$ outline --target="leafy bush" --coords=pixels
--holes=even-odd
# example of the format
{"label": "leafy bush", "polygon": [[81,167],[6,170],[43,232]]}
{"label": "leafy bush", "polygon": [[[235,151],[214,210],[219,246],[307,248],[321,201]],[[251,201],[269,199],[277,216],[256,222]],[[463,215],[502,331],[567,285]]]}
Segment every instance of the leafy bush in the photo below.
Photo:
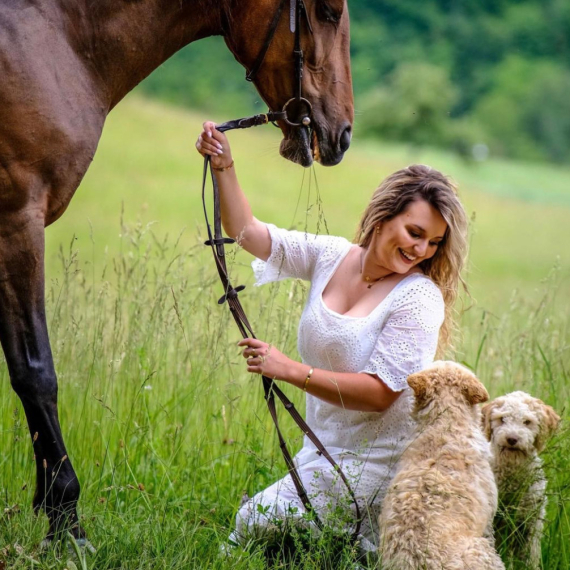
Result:
{"label": "leafy bush", "polygon": [[489,144],[497,154],[533,159],[546,159],[561,162],[570,159],[570,118],[568,96],[570,92],[570,71],[559,65],[550,61],[529,61],[517,56],[510,56],[496,68],[493,78],[493,87],[489,93],[481,99],[474,112],[474,117],[484,125],[490,137]]}

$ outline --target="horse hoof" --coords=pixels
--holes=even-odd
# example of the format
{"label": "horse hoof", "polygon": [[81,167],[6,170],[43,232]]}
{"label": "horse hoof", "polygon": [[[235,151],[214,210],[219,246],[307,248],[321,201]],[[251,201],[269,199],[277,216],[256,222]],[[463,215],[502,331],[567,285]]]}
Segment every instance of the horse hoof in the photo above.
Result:
{"label": "horse hoof", "polygon": [[[70,536],[67,538],[67,549],[70,554],[76,553],[82,554],[86,552],[92,555],[96,554],[96,549],[88,539],[83,537],[76,539]],[[43,553],[53,548],[60,548],[61,543],[51,538],[46,538],[40,543],[39,552]]]}
{"label": "horse hoof", "polygon": [[[75,542],[81,551],[83,551],[87,552],[92,555],[96,554],[97,550],[87,538],[78,538],[80,539],[75,539]],[[70,543],[68,547],[73,548],[73,543]]]}
{"label": "horse hoof", "polygon": [[53,539],[49,539],[45,538],[47,539],[43,539],[39,546],[39,552],[43,553],[45,552],[51,548],[53,544]]}

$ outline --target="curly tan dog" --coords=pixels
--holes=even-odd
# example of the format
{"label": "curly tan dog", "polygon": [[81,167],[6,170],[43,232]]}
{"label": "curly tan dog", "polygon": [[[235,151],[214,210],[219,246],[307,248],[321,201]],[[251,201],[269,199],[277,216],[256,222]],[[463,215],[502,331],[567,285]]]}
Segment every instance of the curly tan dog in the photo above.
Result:
{"label": "curly tan dog", "polygon": [[501,549],[509,566],[535,570],[541,568],[541,541],[546,505],[546,480],[539,455],[548,440],[557,428],[560,418],[550,406],[522,391],[517,391],[498,398],[482,408],[484,434],[491,443],[492,465],[499,491],[499,507],[494,524],[497,535],[502,540]]}
{"label": "curly tan dog", "polygon": [[490,447],[481,430],[481,418],[477,404],[487,401],[488,394],[485,388],[467,368],[452,362],[436,362],[433,366],[408,378],[408,382],[415,395],[414,417],[417,422],[416,436],[401,457],[399,469],[387,492],[379,522],[381,531],[380,540],[383,568],[394,570],[503,570],[504,565],[492,546],[492,523],[497,505],[497,488],[490,464]]}

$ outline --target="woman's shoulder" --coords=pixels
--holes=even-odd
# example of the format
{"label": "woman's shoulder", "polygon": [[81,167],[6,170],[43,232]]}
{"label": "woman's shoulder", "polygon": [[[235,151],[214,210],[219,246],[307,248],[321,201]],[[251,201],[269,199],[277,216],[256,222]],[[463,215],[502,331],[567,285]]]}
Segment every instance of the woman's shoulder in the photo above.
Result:
{"label": "woman's shoulder", "polygon": [[430,277],[420,272],[408,274],[398,285],[394,301],[394,308],[410,303],[418,303],[424,306],[437,310],[444,307],[444,299],[440,288]]}
{"label": "woman's shoulder", "polygon": [[270,223],[266,224],[272,238],[279,237],[281,241],[288,242],[295,245],[306,248],[313,249],[320,252],[328,252],[334,255],[350,247],[351,243],[344,237],[318,233],[313,233],[306,231],[295,229],[287,229],[278,227]]}

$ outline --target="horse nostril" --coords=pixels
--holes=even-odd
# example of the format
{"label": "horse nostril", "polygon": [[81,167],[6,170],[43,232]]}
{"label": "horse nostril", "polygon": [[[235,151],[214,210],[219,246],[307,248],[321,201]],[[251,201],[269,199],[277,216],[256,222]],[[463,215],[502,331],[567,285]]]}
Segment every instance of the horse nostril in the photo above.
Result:
{"label": "horse nostril", "polygon": [[349,126],[345,128],[340,137],[339,145],[340,147],[341,152],[346,152],[348,149],[350,145],[351,139],[351,127],[349,124]]}
{"label": "horse nostril", "polygon": [[518,440],[515,438],[507,438],[507,441],[510,446],[514,446],[517,442]]}

